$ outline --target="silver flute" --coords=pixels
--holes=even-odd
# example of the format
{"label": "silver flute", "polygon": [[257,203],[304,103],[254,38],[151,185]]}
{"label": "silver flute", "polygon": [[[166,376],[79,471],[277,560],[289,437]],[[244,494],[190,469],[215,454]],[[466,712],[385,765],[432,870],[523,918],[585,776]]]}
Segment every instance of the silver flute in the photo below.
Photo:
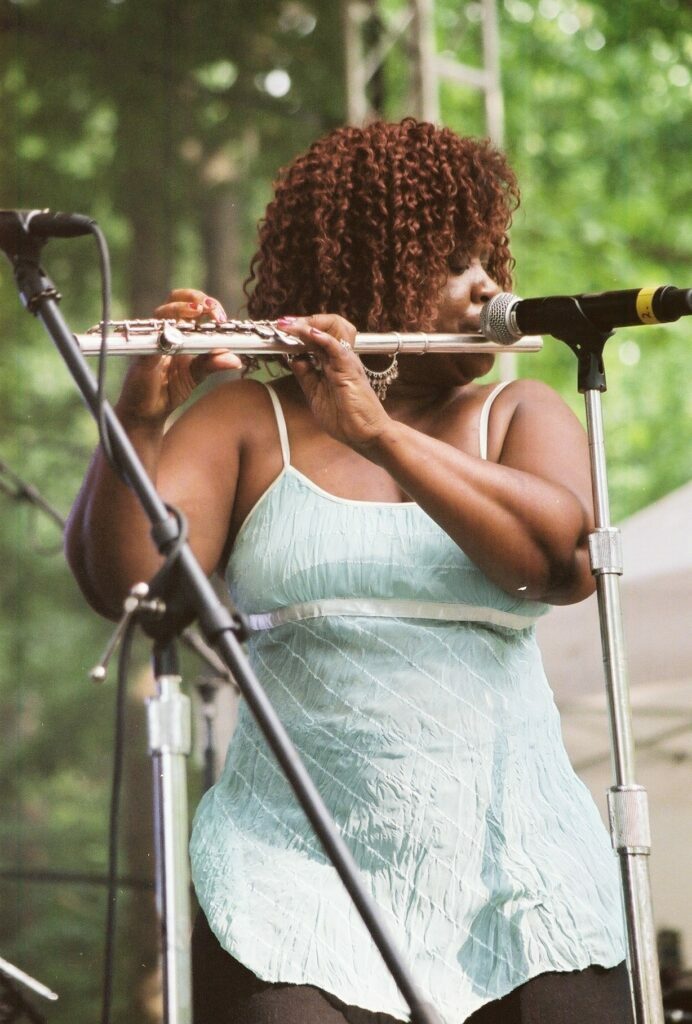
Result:
{"label": "silver flute", "polygon": [[[243,355],[259,357],[276,355],[297,356],[306,348],[301,341],[281,330],[273,320],[230,320],[219,323],[201,323],[160,319],[132,319],[107,322],[107,355],[198,354],[220,349]],[[526,336],[508,345],[487,340],[482,334],[412,333],[357,333],[354,348],[358,354],[391,354],[535,352],[542,348],[542,338],[535,336]],[[84,355],[98,355],[102,345],[102,324],[97,324],[86,332],[75,336]]]}

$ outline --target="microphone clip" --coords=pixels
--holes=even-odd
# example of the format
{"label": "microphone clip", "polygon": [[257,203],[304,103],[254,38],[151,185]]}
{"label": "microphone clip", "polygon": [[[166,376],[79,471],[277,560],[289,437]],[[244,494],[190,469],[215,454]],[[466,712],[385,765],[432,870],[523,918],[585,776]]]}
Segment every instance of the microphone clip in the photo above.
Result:
{"label": "microphone clip", "polygon": [[603,355],[603,351],[606,342],[615,332],[611,329],[605,330],[592,322],[582,308],[576,296],[565,297],[565,310],[564,321],[553,334],[556,339],[562,341],[575,353],[578,363],[578,391],[583,394],[588,391],[606,392],[607,388]]}

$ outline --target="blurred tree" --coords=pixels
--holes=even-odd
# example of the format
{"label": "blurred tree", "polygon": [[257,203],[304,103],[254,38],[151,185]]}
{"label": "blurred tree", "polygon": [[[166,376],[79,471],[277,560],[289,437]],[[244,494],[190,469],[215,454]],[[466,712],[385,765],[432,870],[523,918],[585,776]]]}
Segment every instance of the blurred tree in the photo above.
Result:
{"label": "blurred tree", "polygon": [[[512,154],[524,185],[524,212],[518,219],[515,237],[520,286],[525,293],[590,291],[664,283],[688,286],[692,249],[689,113],[692,90],[692,10],[674,0],[622,5],[565,3],[552,0],[529,6],[519,1],[504,4],[515,30],[505,33],[509,129]],[[614,515],[620,519],[690,479],[689,435],[692,407],[684,379],[689,321],[663,328],[620,330],[606,347],[609,390],[604,399]],[[568,389],[574,358],[554,344],[540,368]]]}
{"label": "blurred tree", "polygon": [[[692,229],[689,114],[692,95],[692,7],[677,0],[633,0],[626,4],[564,0],[506,0],[499,6],[506,117],[506,147],[522,186],[523,199],[512,232],[517,291],[526,295],[585,292],[669,283],[687,288],[692,257]],[[622,329],[608,342],[605,352],[609,392],[604,396],[613,516],[619,520],[687,481],[690,476],[689,437],[692,403],[685,380],[690,320],[660,328]],[[437,0],[438,51],[450,50],[468,64],[479,63],[479,4]],[[582,403],[576,394],[575,358],[566,347],[547,338],[543,353],[519,364],[521,372],[546,379],[582,414]],[[454,85],[444,85],[442,110],[444,121],[461,132],[483,132],[481,97]]]}
{"label": "blurred tree", "polygon": [[[242,265],[247,263],[251,221],[257,221],[275,166],[340,117],[340,53],[334,13],[319,17],[302,3],[211,3],[95,4],[85,19],[83,5],[67,1],[58,9],[48,3],[0,4],[0,103],[5,114],[0,129],[0,203],[8,208],[41,206],[85,210],[98,218],[110,239],[115,273],[115,302],[120,315],[148,314],[176,279],[213,290],[234,310],[241,302]],[[104,872],[109,763],[101,754],[110,747],[110,692],[85,697],[84,672],[102,644],[106,629],[84,613],[84,605],[60,559],[47,560],[27,550],[24,510],[11,509],[0,527],[0,539],[11,570],[3,582],[4,623],[0,676],[6,744],[0,754],[1,777],[9,779],[0,820],[0,869],[4,869],[0,942],[4,952],[53,984],[63,997],[51,1017],[58,1023],[96,1012],[100,982],[104,890],[88,884],[38,883],[36,871]],[[19,307],[6,264],[0,275],[0,318],[3,337],[0,418],[6,459],[66,510],[75,492],[95,433],[46,339]],[[141,889],[122,901],[116,1019],[156,1019],[159,1009],[149,981],[156,961],[153,907],[143,914]],[[143,881],[151,878],[148,765],[139,691],[128,714],[128,783],[123,827],[124,869]],[[65,294],[64,313],[79,329],[98,318],[98,287],[93,248],[86,242],[51,242],[45,252],[45,266]],[[85,699],[93,719],[83,728]],[[315,47],[324,60],[311,59]]]}

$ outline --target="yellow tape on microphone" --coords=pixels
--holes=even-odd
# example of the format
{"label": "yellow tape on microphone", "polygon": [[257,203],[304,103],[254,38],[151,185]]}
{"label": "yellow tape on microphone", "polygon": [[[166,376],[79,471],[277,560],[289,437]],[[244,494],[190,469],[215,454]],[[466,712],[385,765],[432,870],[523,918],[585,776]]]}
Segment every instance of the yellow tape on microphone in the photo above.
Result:
{"label": "yellow tape on microphone", "polygon": [[642,288],[637,294],[636,303],[636,312],[639,319],[643,324],[651,325],[660,323],[653,312],[653,298],[660,286]]}

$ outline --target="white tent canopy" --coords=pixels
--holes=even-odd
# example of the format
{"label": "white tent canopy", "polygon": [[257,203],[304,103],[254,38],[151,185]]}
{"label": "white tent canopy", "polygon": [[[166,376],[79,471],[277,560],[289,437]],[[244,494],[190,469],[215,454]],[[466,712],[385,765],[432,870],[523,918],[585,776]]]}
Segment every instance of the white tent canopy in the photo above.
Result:
{"label": "white tent canopy", "polygon": [[[689,963],[692,957],[692,673],[692,484],[688,484],[622,523],[624,573],[620,585],[636,754],[636,780],[648,790],[652,829],[651,874],[657,927],[676,928],[683,934],[683,949]],[[590,789],[605,817],[605,791],[612,783],[609,734],[597,605],[595,596],[582,604],[554,609],[539,626],[538,633],[547,671],[562,715],[564,740],[577,770]]]}
{"label": "white tent canopy", "polygon": [[[624,572],[621,589],[629,672],[632,687],[664,680],[689,680],[692,675],[692,487],[690,483],[633,516],[622,525]],[[578,605],[556,608],[539,627],[539,638],[558,703],[567,703],[603,688],[603,672],[596,601],[594,597]]]}

